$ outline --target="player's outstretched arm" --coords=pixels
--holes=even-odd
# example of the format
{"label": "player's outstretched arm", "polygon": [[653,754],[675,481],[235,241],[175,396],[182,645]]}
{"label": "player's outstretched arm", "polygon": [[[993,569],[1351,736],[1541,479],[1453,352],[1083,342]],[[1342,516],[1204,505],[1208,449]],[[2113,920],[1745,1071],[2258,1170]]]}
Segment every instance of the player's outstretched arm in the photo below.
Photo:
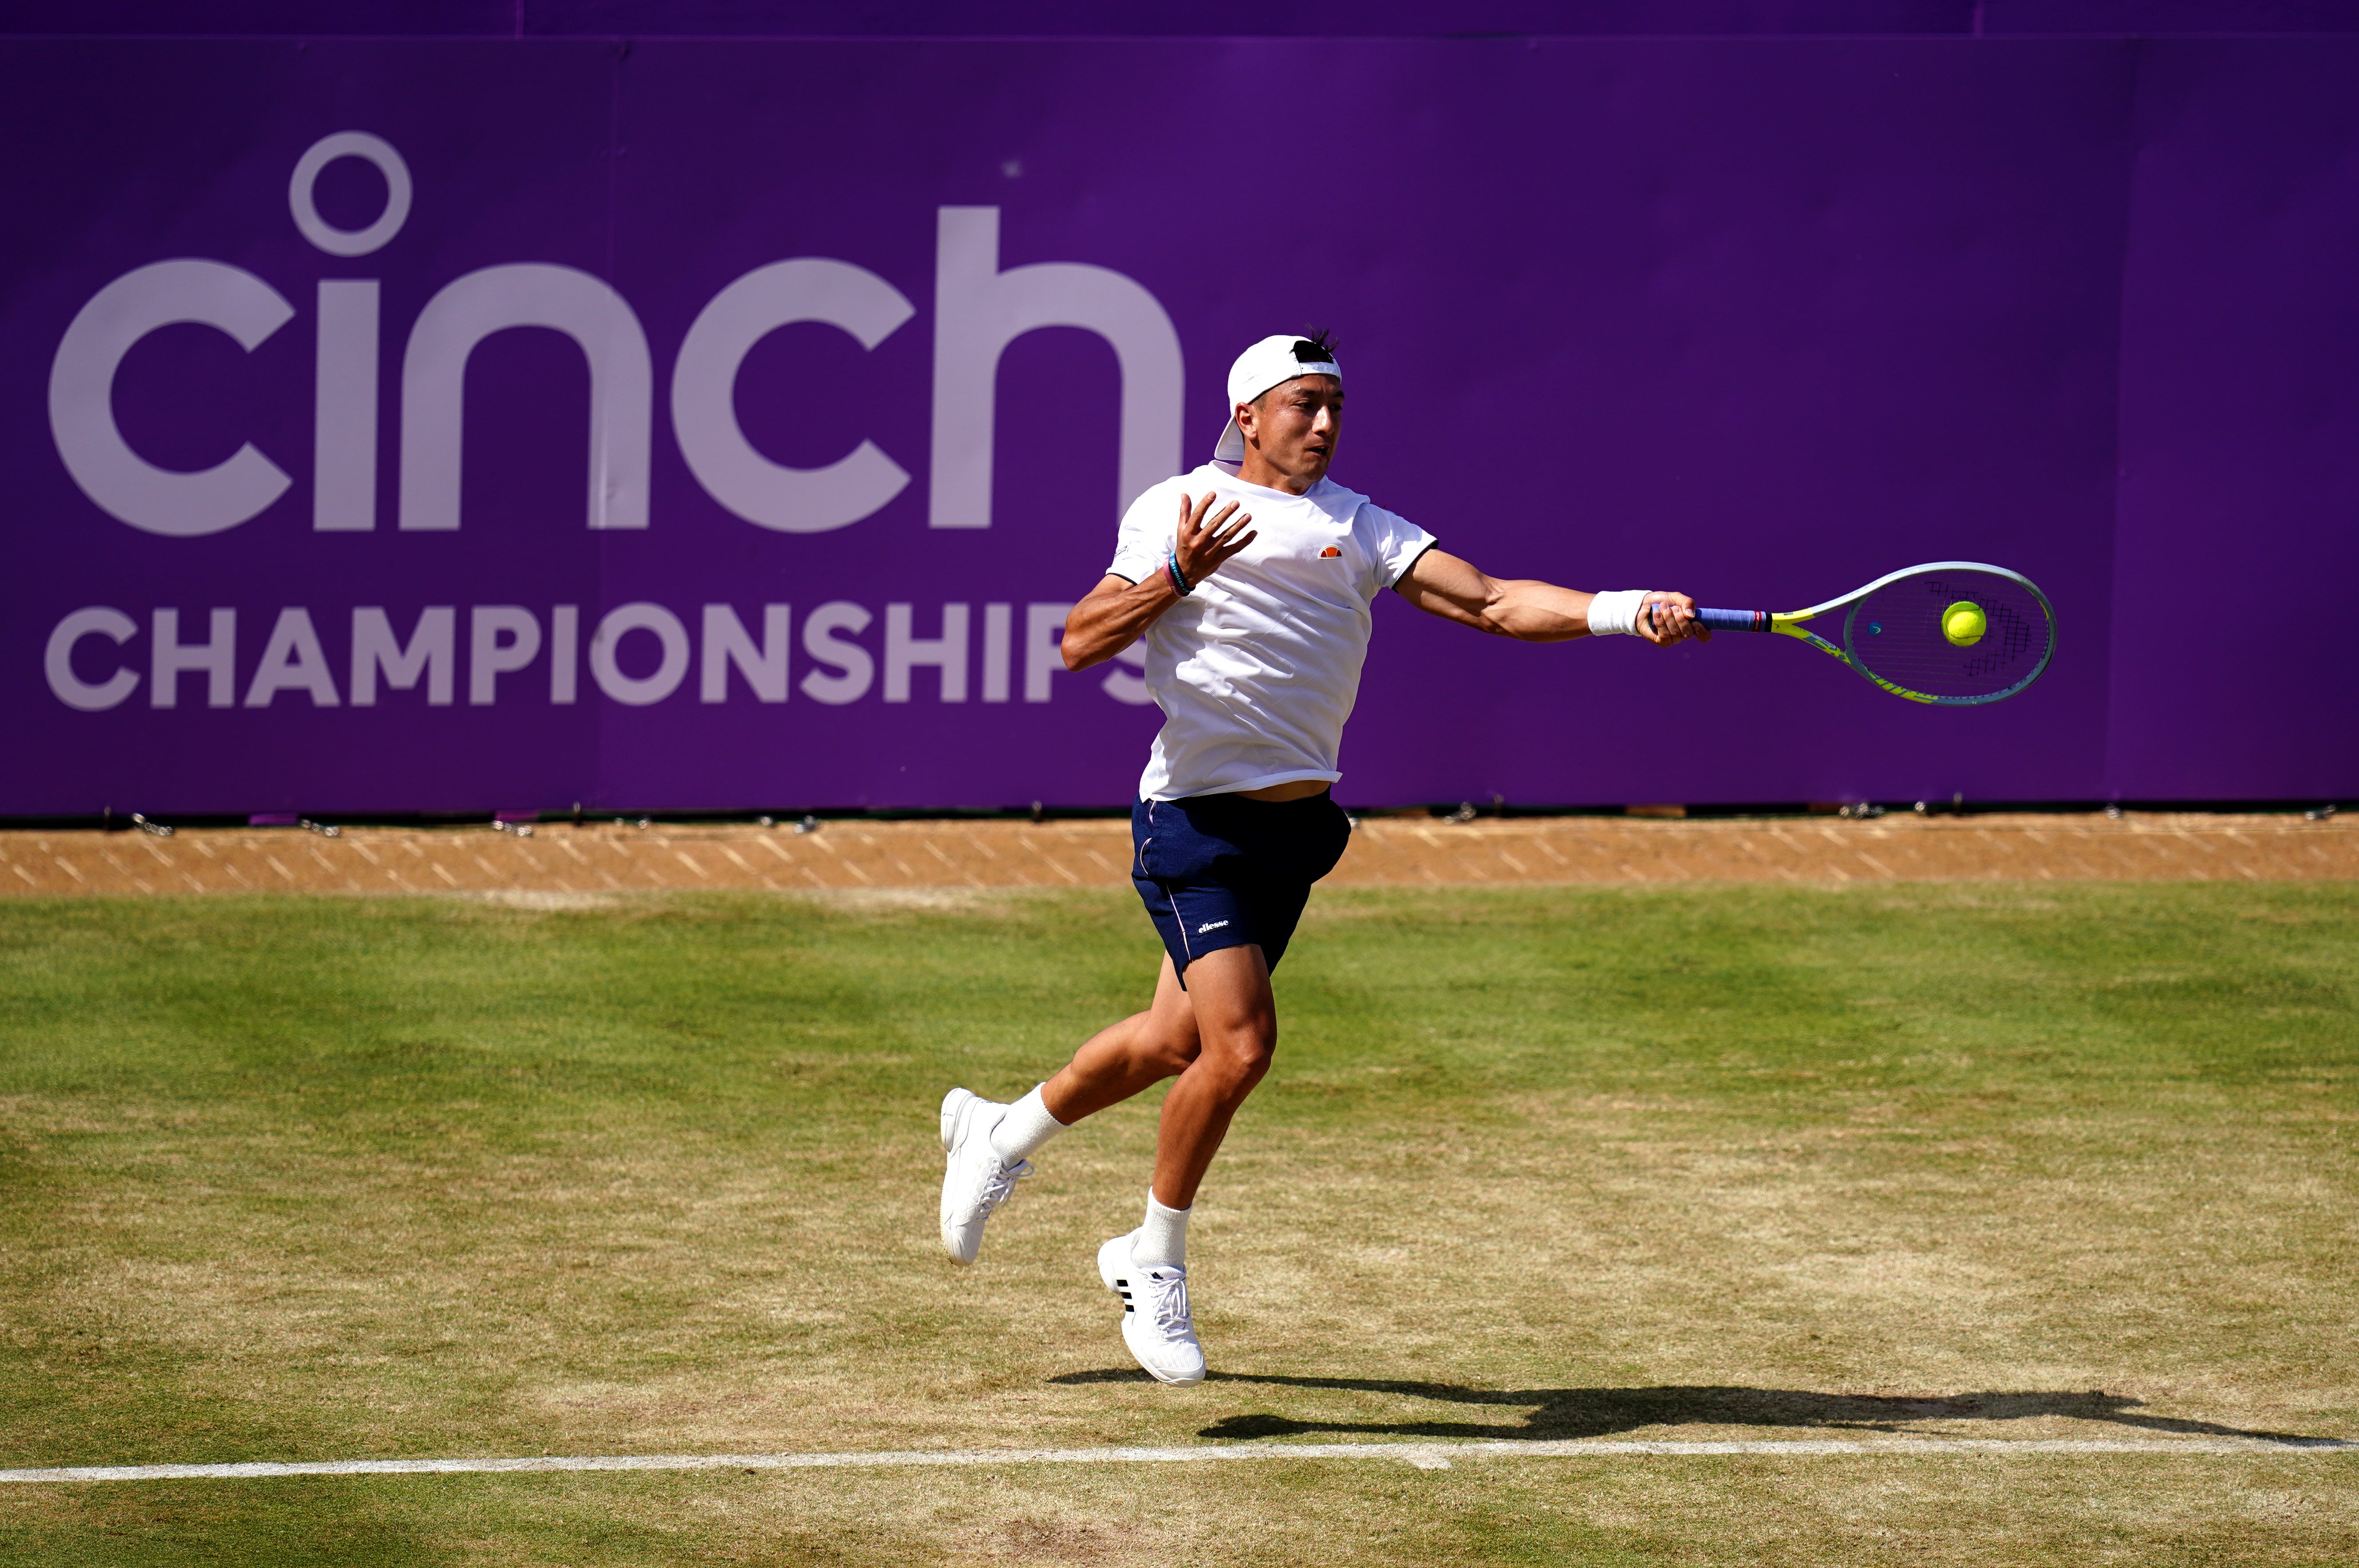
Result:
{"label": "player's outstretched arm", "polygon": [[[1440,549],[1428,549],[1394,586],[1409,603],[1430,614],[1494,635],[1537,642],[1561,641],[1590,635],[1589,610],[1594,594],[1536,581],[1495,579]],[[1649,592],[1642,603],[1664,607],[1638,617],[1636,634],[1658,646],[1668,646],[1691,637],[1708,641],[1711,634],[1693,620],[1694,602],[1685,594]]]}
{"label": "player's outstretched arm", "polygon": [[1213,515],[1211,509],[1217,495],[1209,492],[1198,500],[1182,494],[1169,565],[1136,583],[1110,573],[1068,615],[1060,647],[1065,667],[1077,672],[1114,657],[1140,637],[1162,614],[1258,536],[1245,530],[1252,515],[1238,515],[1237,502]]}

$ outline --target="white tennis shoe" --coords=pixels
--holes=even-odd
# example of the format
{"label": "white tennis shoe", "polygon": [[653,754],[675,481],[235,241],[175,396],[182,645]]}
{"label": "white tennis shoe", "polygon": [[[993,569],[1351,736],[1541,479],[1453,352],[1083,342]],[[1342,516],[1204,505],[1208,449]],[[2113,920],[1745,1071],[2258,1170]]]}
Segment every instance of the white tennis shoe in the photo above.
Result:
{"label": "white tennis shoe", "polygon": [[1135,1267],[1131,1257],[1136,1232],[1107,1240],[1099,1249],[1098,1265],[1102,1279],[1124,1302],[1122,1331],[1127,1347],[1142,1367],[1161,1383],[1184,1386],[1201,1382],[1206,1375],[1205,1360],[1192,1322],[1184,1266]]}
{"label": "white tennis shoe", "polygon": [[1014,1183],[1034,1171],[1028,1160],[1011,1168],[1004,1165],[992,1145],[992,1134],[1008,1108],[1005,1104],[987,1101],[962,1088],[952,1088],[942,1102],[940,1114],[940,1138],[947,1158],[940,1203],[940,1232],[943,1247],[953,1263],[970,1265],[978,1258],[985,1220],[1011,1194]]}

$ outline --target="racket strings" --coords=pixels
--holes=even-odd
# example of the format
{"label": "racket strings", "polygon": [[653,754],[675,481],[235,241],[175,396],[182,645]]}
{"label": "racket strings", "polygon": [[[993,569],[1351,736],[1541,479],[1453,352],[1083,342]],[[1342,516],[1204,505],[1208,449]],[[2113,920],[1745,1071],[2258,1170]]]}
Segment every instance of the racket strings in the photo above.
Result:
{"label": "racket strings", "polygon": [[[2020,689],[2042,670],[2052,644],[2052,620],[2034,590],[1999,574],[1949,572],[1895,582],[1859,601],[1848,617],[1846,640],[1853,661],[1877,681],[1929,699],[1951,702],[1985,702]],[[1962,601],[1980,608],[1985,623],[1980,638],[1962,646],[1951,641],[1942,629],[1948,609]]]}
{"label": "racket strings", "polygon": [[1987,679],[2018,668],[2034,648],[2032,629],[2015,607],[2003,603],[1985,606],[1988,628],[1981,643],[1974,645],[1962,668],[1970,678]]}

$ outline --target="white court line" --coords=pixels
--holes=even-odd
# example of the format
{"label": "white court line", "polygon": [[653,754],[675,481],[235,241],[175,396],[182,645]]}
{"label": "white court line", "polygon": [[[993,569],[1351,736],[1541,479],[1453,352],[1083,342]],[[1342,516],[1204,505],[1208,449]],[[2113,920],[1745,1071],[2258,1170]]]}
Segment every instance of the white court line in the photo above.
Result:
{"label": "white court line", "polygon": [[1922,1439],[1756,1441],[1501,1441],[1423,1443],[1272,1443],[1223,1447],[1107,1447],[1059,1450],[989,1449],[692,1455],[617,1455],[350,1460],[0,1469],[0,1483],[267,1478],[325,1475],[480,1474],[609,1471],[785,1470],[789,1469],[1379,1459],[1406,1463],[1421,1469],[1448,1469],[1455,1457],[1525,1457],[1751,1455],[1780,1456],[2103,1454],[2234,1455],[2339,1453],[2359,1450],[2359,1443],[2330,1439]]}

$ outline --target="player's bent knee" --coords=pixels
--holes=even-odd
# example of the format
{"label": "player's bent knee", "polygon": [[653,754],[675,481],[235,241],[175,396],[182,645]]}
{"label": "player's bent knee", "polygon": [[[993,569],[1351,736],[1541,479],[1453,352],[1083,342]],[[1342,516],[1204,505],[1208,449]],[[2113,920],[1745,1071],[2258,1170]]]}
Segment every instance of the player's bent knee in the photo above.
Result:
{"label": "player's bent knee", "polygon": [[1225,1033],[1215,1040],[1208,1041],[1204,1054],[1206,1063],[1221,1082],[1233,1085],[1240,1092],[1248,1090],[1266,1073],[1274,1059],[1276,1042],[1274,1030],[1245,1029]]}
{"label": "player's bent knee", "polygon": [[1143,1064],[1156,1071],[1163,1077],[1176,1076],[1187,1071],[1196,1061],[1201,1053],[1200,1042],[1193,1034],[1183,1037],[1170,1037],[1151,1042],[1142,1053]]}

